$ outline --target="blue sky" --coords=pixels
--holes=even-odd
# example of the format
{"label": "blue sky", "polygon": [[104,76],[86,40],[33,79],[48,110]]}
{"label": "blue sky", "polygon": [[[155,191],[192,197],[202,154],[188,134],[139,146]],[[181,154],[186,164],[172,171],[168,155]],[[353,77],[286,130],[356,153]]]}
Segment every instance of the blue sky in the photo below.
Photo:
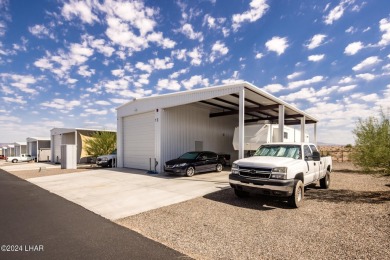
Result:
{"label": "blue sky", "polygon": [[371,1],[353,0],[322,1],[304,0],[300,1],[254,0],[250,1],[216,0],[190,1],[104,1],[90,0],[86,1],[20,0],[10,1],[0,0],[0,143],[22,141],[31,136],[49,136],[49,129],[56,127],[76,127],[83,128],[116,129],[116,107],[134,98],[217,85],[245,80],[319,118],[318,131],[318,141],[339,144],[353,143],[352,131],[358,118],[377,115],[381,107],[386,110],[390,105],[390,1],[384,0]]}

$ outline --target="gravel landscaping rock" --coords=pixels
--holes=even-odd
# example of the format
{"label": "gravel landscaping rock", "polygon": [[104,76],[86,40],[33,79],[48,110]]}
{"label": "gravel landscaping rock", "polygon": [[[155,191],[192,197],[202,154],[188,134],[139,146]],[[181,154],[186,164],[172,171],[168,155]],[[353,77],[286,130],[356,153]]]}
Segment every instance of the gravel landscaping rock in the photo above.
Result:
{"label": "gravel landscaping rock", "polygon": [[227,189],[185,202],[154,210],[119,220],[118,223],[177,250],[196,259],[390,259],[390,177],[381,177],[359,174],[333,172],[331,182],[331,188],[327,190],[319,189],[319,185],[306,188],[304,206],[297,209],[289,208],[285,201],[259,196],[253,196],[243,199],[237,198],[231,188]]}

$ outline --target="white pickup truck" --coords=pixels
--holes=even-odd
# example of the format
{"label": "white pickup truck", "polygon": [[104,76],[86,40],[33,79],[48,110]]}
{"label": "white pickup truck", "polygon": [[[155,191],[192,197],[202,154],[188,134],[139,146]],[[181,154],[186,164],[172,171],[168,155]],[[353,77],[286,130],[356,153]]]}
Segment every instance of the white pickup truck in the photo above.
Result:
{"label": "white pickup truck", "polygon": [[320,187],[325,189],[329,188],[330,182],[330,175],[332,168],[332,161],[330,156],[326,157],[320,157],[320,153],[315,145],[311,143],[271,143],[262,145],[258,148],[253,157],[241,159],[233,162],[229,178],[230,186],[234,189],[235,193],[238,197],[245,197],[251,192],[274,196],[284,197],[288,198],[288,203],[293,207],[297,207],[301,206],[304,196],[304,187],[312,183],[320,181]]}
{"label": "white pickup truck", "polygon": [[19,162],[27,162],[35,160],[35,157],[30,155],[24,154],[19,155],[21,156],[7,157],[6,160],[8,162],[16,163]]}

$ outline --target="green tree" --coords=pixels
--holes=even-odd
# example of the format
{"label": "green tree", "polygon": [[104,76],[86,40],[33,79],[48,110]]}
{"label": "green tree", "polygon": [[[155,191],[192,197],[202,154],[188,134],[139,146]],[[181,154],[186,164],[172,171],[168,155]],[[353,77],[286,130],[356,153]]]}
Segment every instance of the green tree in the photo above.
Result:
{"label": "green tree", "polygon": [[85,149],[88,154],[94,157],[97,157],[101,155],[110,154],[116,149],[116,133],[112,132],[100,131],[99,132],[95,132],[91,137],[86,140],[85,141]]}
{"label": "green tree", "polygon": [[390,174],[390,131],[389,116],[385,114],[382,109],[379,118],[375,117],[370,117],[364,120],[360,118],[353,132],[355,139],[355,146],[351,154],[352,161],[357,165],[363,168],[364,171],[368,172],[372,172],[375,170],[380,170],[387,174]]}

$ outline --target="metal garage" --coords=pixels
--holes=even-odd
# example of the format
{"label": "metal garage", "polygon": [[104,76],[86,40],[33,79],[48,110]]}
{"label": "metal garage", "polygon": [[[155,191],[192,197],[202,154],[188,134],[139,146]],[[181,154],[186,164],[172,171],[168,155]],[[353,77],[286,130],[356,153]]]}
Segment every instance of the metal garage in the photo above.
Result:
{"label": "metal garage", "polygon": [[[284,125],[299,125],[303,141],[306,124],[313,124],[314,142],[316,142],[316,127],[317,119],[247,82],[225,85],[143,98],[133,100],[117,108],[117,131],[118,167],[125,167],[149,170],[151,164],[153,170],[154,162],[158,163],[156,170],[162,171],[164,162],[177,157],[185,152],[193,150],[210,150],[218,153],[229,154],[233,160],[244,157],[244,125],[256,123],[270,123],[279,125],[279,131],[278,136],[283,137]],[[239,152],[235,151],[232,144],[234,129],[239,125]]]}
{"label": "metal garage", "polygon": [[26,150],[27,144],[26,142],[15,142],[14,145],[15,152],[15,156],[21,156],[21,154],[26,154],[27,152],[27,148]]}
{"label": "metal garage", "polygon": [[36,157],[37,162],[42,161],[50,161],[51,155],[51,149],[50,151],[51,142],[50,137],[29,137],[26,139],[27,143],[27,153],[31,155]]}

